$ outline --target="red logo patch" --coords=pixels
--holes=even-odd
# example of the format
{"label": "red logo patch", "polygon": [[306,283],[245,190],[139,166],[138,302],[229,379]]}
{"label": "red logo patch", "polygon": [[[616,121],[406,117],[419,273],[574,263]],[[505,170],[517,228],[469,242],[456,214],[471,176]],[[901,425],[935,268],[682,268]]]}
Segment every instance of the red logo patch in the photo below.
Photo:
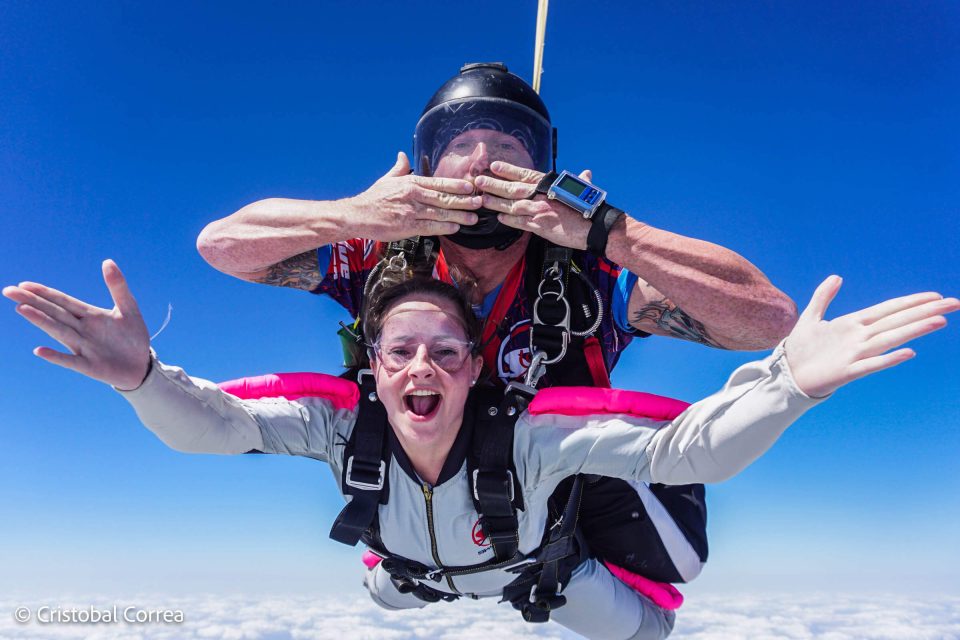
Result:
{"label": "red logo patch", "polygon": [[487,547],[491,545],[485,534],[481,525],[480,520],[478,520],[474,525],[472,531],[472,539],[475,545],[482,547]]}

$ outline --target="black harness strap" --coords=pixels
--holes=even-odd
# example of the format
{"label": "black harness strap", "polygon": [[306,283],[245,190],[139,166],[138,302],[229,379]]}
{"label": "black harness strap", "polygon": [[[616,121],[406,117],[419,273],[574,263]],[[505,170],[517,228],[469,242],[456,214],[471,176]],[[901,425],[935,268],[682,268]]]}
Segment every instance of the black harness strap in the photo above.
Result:
{"label": "black harness strap", "polygon": [[523,508],[522,496],[513,463],[514,426],[517,419],[526,407],[532,397],[512,386],[503,396],[496,390],[477,390],[474,395],[474,415],[473,442],[467,458],[467,468],[474,505],[481,518],[481,526],[494,551],[495,562],[502,563],[515,559],[519,550],[519,542],[517,510]]}
{"label": "black harness strap", "polygon": [[387,500],[387,479],[390,456],[386,434],[388,424],[384,407],[376,396],[373,378],[364,371],[359,378],[361,395],[356,423],[344,450],[343,493],[352,497],[337,518],[329,535],[335,540],[353,546],[362,538],[384,558],[382,565],[400,593],[409,593],[426,602],[452,601],[460,596],[430,587],[427,581],[439,582],[444,576],[464,575],[499,569],[516,572],[520,576],[504,589],[503,596],[532,623],[549,620],[550,611],[565,604],[566,599],[561,592],[571,573],[585,556],[586,548],[579,538],[577,526],[582,480],[578,475],[559,521],[544,535],[544,543],[528,557],[519,552],[518,511],[524,507],[512,455],[515,422],[533,397],[535,390],[513,383],[504,394],[495,389],[474,390],[469,402],[473,441],[467,460],[472,496],[485,533],[494,550],[494,558],[482,564],[459,567],[442,566],[434,569],[385,551],[376,531],[377,506]]}
{"label": "black harness strap", "polygon": [[547,622],[551,611],[566,604],[566,597],[561,595],[564,585],[568,583],[573,570],[590,554],[578,528],[579,513],[584,477],[578,474],[574,480],[569,496],[557,522],[550,528],[545,536],[546,540],[536,553],[535,562],[517,570],[519,577],[504,588],[502,601],[510,601],[513,607],[520,611],[525,620],[532,623]]}
{"label": "black harness strap", "polygon": [[342,492],[352,497],[336,519],[330,533],[332,539],[354,547],[376,518],[379,503],[386,503],[388,496],[386,485],[390,458],[386,443],[387,419],[385,409],[376,394],[374,377],[369,375],[369,370],[363,370],[359,376],[360,396],[357,420],[343,454]]}
{"label": "black harness strap", "polygon": [[[552,386],[598,386],[593,378],[585,356],[584,343],[585,338],[575,335],[573,329],[587,329],[595,318],[585,315],[596,303],[581,278],[571,276],[571,265],[574,255],[571,249],[556,246],[536,237],[531,239],[528,251],[525,283],[527,298],[534,307],[531,311],[531,355],[538,350],[547,353],[546,374]],[[540,285],[555,263],[560,270],[559,278],[550,278],[547,284]],[[549,362],[562,352],[564,343],[568,344],[564,355],[560,360]],[[561,283],[563,287],[563,299],[556,295]]]}

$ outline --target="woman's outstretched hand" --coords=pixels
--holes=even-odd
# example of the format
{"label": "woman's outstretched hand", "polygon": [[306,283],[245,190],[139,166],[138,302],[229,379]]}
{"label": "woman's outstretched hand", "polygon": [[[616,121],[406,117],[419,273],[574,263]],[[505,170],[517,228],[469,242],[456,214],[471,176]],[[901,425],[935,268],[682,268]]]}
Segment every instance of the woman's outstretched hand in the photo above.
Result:
{"label": "woman's outstretched hand", "polygon": [[148,372],[150,339],[138,307],[118,266],[111,260],[105,260],[102,265],[103,277],[115,305],[112,310],[95,307],[61,292],[38,283],[24,282],[17,286],[8,286],[3,289],[3,295],[18,303],[15,311],[69,349],[73,354],[64,353],[45,347],[36,347],[32,353],[50,362],[73,370],[123,390],[134,389],[140,385]]}
{"label": "woman's outstretched hand", "polygon": [[889,300],[830,321],[823,320],[827,308],[839,291],[842,281],[839,276],[829,276],[815,291],[809,304],[799,318],[785,345],[786,356],[797,385],[810,397],[824,397],[851,381],[904,362],[916,354],[911,348],[889,351],[914,339],[942,328],[947,322],[943,315],[960,309],[960,302],[955,298],[944,298],[936,292],[919,293]]}

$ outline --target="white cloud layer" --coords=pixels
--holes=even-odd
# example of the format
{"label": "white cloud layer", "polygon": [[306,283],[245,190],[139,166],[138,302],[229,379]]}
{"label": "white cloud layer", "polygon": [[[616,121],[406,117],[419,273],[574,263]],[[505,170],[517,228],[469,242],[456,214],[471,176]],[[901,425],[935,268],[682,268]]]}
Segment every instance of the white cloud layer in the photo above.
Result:
{"label": "white cloud layer", "polygon": [[[527,625],[512,608],[489,601],[433,604],[423,610],[388,612],[376,607],[362,594],[349,597],[329,598],[301,596],[287,597],[202,596],[198,597],[141,596],[121,599],[94,598],[30,601],[0,600],[0,639],[169,640],[422,640],[510,640],[530,637],[564,639],[580,637],[553,624]],[[931,598],[847,594],[841,595],[691,596],[680,611],[672,638],[706,640],[822,639],[827,640],[960,640],[960,596]],[[145,610],[182,610],[183,623],[131,623],[122,621],[96,624],[39,624],[35,612],[44,605],[65,611],[72,608],[103,611],[132,606]],[[18,607],[30,608],[31,621],[22,625],[14,620]]]}

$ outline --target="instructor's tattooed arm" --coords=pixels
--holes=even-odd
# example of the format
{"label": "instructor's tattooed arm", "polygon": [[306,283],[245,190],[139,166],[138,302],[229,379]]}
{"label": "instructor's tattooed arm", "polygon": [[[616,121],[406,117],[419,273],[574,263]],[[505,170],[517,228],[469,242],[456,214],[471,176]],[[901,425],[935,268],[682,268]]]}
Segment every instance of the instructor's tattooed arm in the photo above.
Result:
{"label": "instructor's tattooed arm", "polygon": [[642,279],[638,279],[635,287],[631,294],[628,307],[628,316],[631,326],[647,333],[678,338],[718,348],[727,348],[710,335],[704,324],[693,318],[651,285]]}
{"label": "instructor's tattooed arm", "polygon": [[[694,319],[666,298],[645,305],[631,315],[631,325],[651,333],[666,335],[699,343],[718,348],[724,348],[711,338],[703,324]],[[656,326],[660,331],[653,331],[649,329],[650,325]]]}
{"label": "instructor's tattooed arm", "polygon": [[311,250],[287,259],[271,266],[261,275],[255,279],[256,282],[276,286],[289,287],[311,291],[321,284],[323,277],[320,273],[316,250]]}

